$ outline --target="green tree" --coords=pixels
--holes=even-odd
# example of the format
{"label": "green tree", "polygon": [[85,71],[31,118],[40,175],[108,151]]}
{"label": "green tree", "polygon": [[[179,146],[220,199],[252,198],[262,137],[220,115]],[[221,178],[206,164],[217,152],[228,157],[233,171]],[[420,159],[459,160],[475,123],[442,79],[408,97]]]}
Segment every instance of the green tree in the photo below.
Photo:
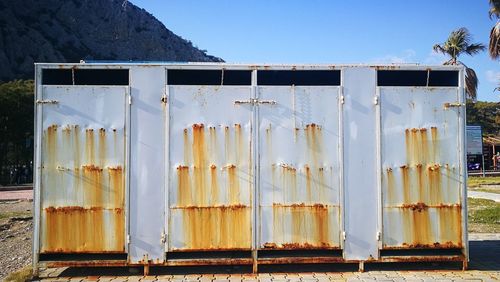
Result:
{"label": "green tree", "polygon": [[434,51],[447,55],[451,58],[443,64],[448,65],[462,65],[466,67],[465,89],[469,98],[475,101],[477,96],[477,91],[478,81],[477,76],[474,70],[468,67],[462,62],[458,60],[459,56],[462,54],[474,55],[486,49],[484,45],[480,43],[471,43],[472,37],[468,30],[463,27],[451,32],[447,40],[441,44],[437,44],[433,46]]}
{"label": "green tree", "polygon": [[34,92],[34,84],[33,80],[17,80],[0,84],[0,169],[6,165],[10,165],[25,164],[32,160],[33,156],[33,136]]}
{"label": "green tree", "polygon": [[492,102],[485,102],[479,101],[475,103],[469,102],[467,104],[467,124],[472,125],[481,125],[483,129],[483,133],[486,135],[500,135],[500,103]]}

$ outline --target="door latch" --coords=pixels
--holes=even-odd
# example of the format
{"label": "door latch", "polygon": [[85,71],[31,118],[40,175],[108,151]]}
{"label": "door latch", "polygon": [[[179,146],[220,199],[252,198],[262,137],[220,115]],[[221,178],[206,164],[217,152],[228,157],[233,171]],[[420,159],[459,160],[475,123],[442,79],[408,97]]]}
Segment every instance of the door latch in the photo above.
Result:
{"label": "door latch", "polygon": [[262,104],[274,105],[278,103],[277,102],[273,100],[260,100],[257,98],[252,98],[248,100],[238,100],[234,101],[235,106],[236,105],[247,104],[255,105]]}
{"label": "door latch", "polygon": [[466,105],[465,103],[453,102],[455,103],[444,103],[444,107],[445,109],[453,107],[462,107]]}
{"label": "door latch", "polygon": [[60,102],[56,100],[36,100],[36,103],[39,104],[57,104]]}

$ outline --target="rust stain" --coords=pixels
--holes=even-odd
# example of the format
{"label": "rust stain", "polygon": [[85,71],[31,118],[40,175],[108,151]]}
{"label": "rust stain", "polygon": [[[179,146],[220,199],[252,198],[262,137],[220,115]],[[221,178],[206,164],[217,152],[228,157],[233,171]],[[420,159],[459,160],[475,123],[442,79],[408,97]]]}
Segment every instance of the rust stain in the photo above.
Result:
{"label": "rust stain", "polygon": [[232,204],[239,204],[240,200],[240,186],[237,167],[233,164],[226,166],[228,172],[229,188],[229,202]]}
{"label": "rust stain", "polygon": [[431,134],[432,152],[432,161],[435,162],[438,160],[439,147],[437,146],[439,145],[438,132],[437,127],[431,127]]}
{"label": "rust stain", "polygon": [[77,169],[79,168],[81,164],[80,159],[80,152],[81,154],[80,147],[80,139],[79,126],[75,124],[73,132],[74,146],[75,147],[74,154],[74,168]]}
{"label": "rust stain", "polygon": [[290,165],[286,164],[281,164],[282,189],[284,193],[285,199],[283,199],[287,202],[291,202],[292,203],[300,200],[298,199],[297,182],[297,172],[296,168]]}
{"label": "rust stain", "polygon": [[448,206],[444,205],[438,209],[439,225],[439,234],[440,232],[439,241],[442,242],[450,242],[454,245],[462,247],[462,224],[461,205],[454,205]]}
{"label": "rust stain", "polygon": [[410,201],[410,182],[409,167],[405,165],[404,165],[400,167],[401,169],[402,178],[403,188],[403,202],[405,203],[409,203]]}
{"label": "rust stain", "polygon": [[395,201],[395,196],[396,192],[394,176],[392,169],[393,168],[387,168],[386,170],[387,190],[387,201],[390,203],[394,203]]}
{"label": "rust stain", "polygon": [[235,151],[236,157],[235,156],[237,165],[242,163],[240,162],[243,156],[244,149],[243,146],[243,139],[242,135],[241,126],[240,124],[235,124],[234,127],[235,141],[235,145],[236,153]]}
{"label": "rust stain", "polygon": [[100,128],[98,138],[99,142],[98,146],[99,150],[98,154],[99,158],[99,163],[102,168],[105,164],[106,156],[106,131],[104,128]]}
{"label": "rust stain", "polygon": [[103,199],[104,189],[102,179],[103,169],[97,166],[92,164],[88,165],[82,165],[83,177],[83,190],[85,197],[85,201],[86,205],[93,206],[102,206],[105,204]]}
{"label": "rust stain", "polygon": [[[56,252],[60,253],[81,252],[124,252],[124,237],[123,232],[124,216],[121,208],[107,209],[100,207],[85,208],[77,206],[69,206],[67,207],[49,207],[44,209],[45,225],[46,234],[44,237],[42,252]],[[117,225],[118,229],[115,230],[109,227],[105,218]],[[112,240],[104,240],[110,238]]]}
{"label": "rust stain", "polygon": [[211,183],[210,192],[211,190],[210,197],[211,195],[210,204],[213,205],[217,205],[219,196],[218,194],[219,192],[217,170],[217,166],[214,164],[213,163],[210,167]]}
{"label": "rust stain", "polygon": [[434,205],[435,204],[441,203],[443,201],[442,196],[443,193],[441,183],[442,183],[441,174],[441,166],[438,164],[430,164],[427,169],[429,188],[430,189],[426,192],[430,195],[430,204]]}
{"label": "rust stain", "polygon": [[184,233],[186,237],[186,248],[191,249],[198,249],[211,250],[216,249],[251,248],[251,221],[250,223],[251,208],[243,205],[229,205],[230,206],[194,207],[182,208],[183,217]]}
{"label": "rust stain", "polygon": [[[121,166],[114,167],[108,167],[109,186],[109,190],[112,200],[113,207],[118,208],[122,208],[124,204],[124,181],[123,170]],[[115,226],[117,230],[122,230],[121,227],[123,226]]]}
{"label": "rust stain", "polygon": [[[278,203],[273,203],[273,243],[276,244],[276,248],[292,249],[299,248],[311,249],[321,247],[331,247],[330,238],[330,229],[329,207],[321,204],[306,205],[305,203],[286,205]],[[286,224],[288,216],[291,221],[291,226]]]}
{"label": "rust stain", "polygon": [[313,201],[312,196],[312,179],[311,170],[309,166],[307,165],[304,166],[306,178],[306,191],[307,199],[310,203],[311,202]]}
{"label": "rust stain", "polygon": [[55,167],[55,161],[57,157],[57,148],[58,144],[57,137],[57,131],[58,125],[55,124],[48,127],[46,133],[46,140],[47,140],[46,144],[47,159],[47,163],[51,168]]}
{"label": "rust stain", "polygon": [[206,174],[207,162],[205,136],[204,124],[193,124],[193,137],[192,148],[194,168],[193,167],[194,181],[194,187],[195,205],[206,206],[207,204],[206,190],[205,187],[207,183],[206,180]]}
{"label": "rust stain", "polygon": [[191,189],[191,185],[190,181],[191,181],[189,173],[189,167],[187,166],[178,166],[177,168],[178,184],[178,193],[179,197],[178,202],[180,206],[188,206],[192,204]]}
{"label": "rust stain", "polygon": [[86,145],[85,149],[86,159],[86,163],[93,164],[95,164],[94,155],[95,150],[94,137],[94,130],[92,129],[86,129],[86,138],[85,145]]}

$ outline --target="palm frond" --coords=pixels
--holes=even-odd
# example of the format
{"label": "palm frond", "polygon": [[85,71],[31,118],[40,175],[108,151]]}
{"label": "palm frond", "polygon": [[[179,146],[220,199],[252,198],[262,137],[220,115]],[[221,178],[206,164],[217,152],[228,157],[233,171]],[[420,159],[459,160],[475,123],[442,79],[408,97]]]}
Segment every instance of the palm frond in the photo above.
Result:
{"label": "palm frond", "polygon": [[476,44],[471,44],[466,47],[464,51],[469,55],[473,55],[485,50],[487,48],[481,43],[474,43]]}
{"label": "palm frond", "polygon": [[438,53],[441,53],[446,54],[446,52],[444,48],[440,44],[436,44],[433,46],[433,50]]}
{"label": "palm frond", "polygon": [[465,90],[467,94],[467,95],[472,101],[476,101],[477,93],[477,89],[479,82],[476,74],[474,70],[470,68],[466,67],[465,86]]}
{"label": "palm frond", "polygon": [[490,33],[489,50],[489,54],[492,59],[496,60],[500,58],[500,22],[497,22],[497,23],[492,29]]}
{"label": "palm frond", "polygon": [[490,7],[489,15],[490,19],[492,19],[494,15],[496,18],[500,18],[500,0],[489,0],[490,4],[491,8]]}

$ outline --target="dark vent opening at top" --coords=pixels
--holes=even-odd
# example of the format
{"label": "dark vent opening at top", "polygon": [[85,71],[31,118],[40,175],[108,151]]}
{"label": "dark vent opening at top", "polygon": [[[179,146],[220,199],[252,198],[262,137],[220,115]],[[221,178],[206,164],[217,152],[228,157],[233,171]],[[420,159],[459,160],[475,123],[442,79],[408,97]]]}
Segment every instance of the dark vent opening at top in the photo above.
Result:
{"label": "dark vent opening at top", "polygon": [[129,69],[44,69],[42,72],[42,84],[47,85],[129,85]]}
{"label": "dark vent opening at top", "polygon": [[421,70],[381,70],[377,72],[377,86],[389,86],[428,87],[458,87],[459,71],[441,71],[437,70],[433,71]]}
{"label": "dark vent opening at top", "polygon": [[340,70],[301,70],[297,71],[291,70],[265,70],[263,71],[258,71],[257,76],[257,85],[285,85],[308,86],[340,86]]}
{"label": "dark vent opening at top", "polygon": [[168,84],[171,85],[251,85],[251,71],[243,70],[168,70]]}

